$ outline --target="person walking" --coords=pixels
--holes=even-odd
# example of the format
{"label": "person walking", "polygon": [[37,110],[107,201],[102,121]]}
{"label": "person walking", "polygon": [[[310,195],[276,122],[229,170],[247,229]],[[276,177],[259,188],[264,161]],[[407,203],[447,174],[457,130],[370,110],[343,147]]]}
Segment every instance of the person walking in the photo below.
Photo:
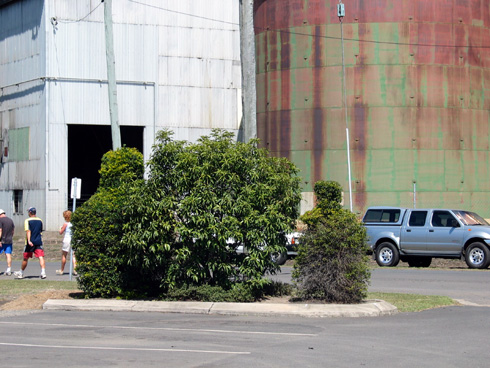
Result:
{"label": "person walking", "polygon": [[[71,251],[71,229],[72,225],[71,222],[71,218],[72,212],[68,210],[63,212],[63,216],[65,220],[65,222],[60,229],[59,233],[64,235],[62,245],[62,249],[61,268],[58,270],[56,270],[56,274],[63,275],[68,253]],[[76,262],[75,255],[73,252],[72,256],[73,268],[73,275],[77,277],[76,266]]]}
{"label": "person walking", "polygon": [[43,224],[42,220],[36,216],[36,208],[30,207],[28,211],[29,218],[25,220],[24,226],[26,234],[25,246],[23,256],[23,261],[21,266],[21,270],[14,272],[14,276],[19,279],[24,278],[24,271],[27,266],[29,258],[33,258],[33,253],[39,260],[41,271],[40,279],[46,279],[44,254],[42,238]]}
{"label": "person walking", "polygon": [[11,257],[12,251],[13,239],[15,227],[14,222],[8,217],[6,215],[4,210],[0,208],[0,254],[5,253],[7,262],[7,269],[4,274],[9,277],[12,274],[11,269],[12,255]]}

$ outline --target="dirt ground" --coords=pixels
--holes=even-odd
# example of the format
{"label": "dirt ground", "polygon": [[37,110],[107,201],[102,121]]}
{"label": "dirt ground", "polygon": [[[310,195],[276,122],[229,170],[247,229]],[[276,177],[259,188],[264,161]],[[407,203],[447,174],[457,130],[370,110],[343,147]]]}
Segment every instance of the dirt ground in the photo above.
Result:
{"label": "dirt ground", "polygon": [[0,311],[25,310],[29,310],[42,309],[43,304],[49,299],[68,299],[75,298],[81,295],[81,292],[75,292],[72,290],[53,290],[35,294],[28,294],[13,298],[11,300],[3,301],[3,303],[0,307]]}
{"label": "dirt ground", "polygon": [[[465,262],[465,261],[457,259],[433,259],[431,264],[429,268],[432,269],[468,269],[468,267]],[[408,268],[408,263],[400,262],[397,267],[402,268]],[[374,268],[378,267],[374,259],[370,259],[370,265]]]}

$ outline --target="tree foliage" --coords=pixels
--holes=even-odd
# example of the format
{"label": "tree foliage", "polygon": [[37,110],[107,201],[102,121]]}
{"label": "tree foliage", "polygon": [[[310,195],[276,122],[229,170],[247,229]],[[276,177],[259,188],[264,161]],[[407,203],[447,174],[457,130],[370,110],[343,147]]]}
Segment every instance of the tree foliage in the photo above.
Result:
{"label": "tree foliage", "polygon": [[101,162],[101,167],[99,171],[100,176],[99,189],[108,188],[116,188],[125,183],[129,183],[137,179],[142,179],[144,172],[143,156],[134,148],[124,147],[116,151],[110,151],[103,155]]}
{"label": "tree foliage", "polygon": [[[160,287],[162,291],[186,285],[217,285],[229,289],[233,282],[243,279],[252,287],[260,287],[265,281],[262,277],[265,272],[275,272],[278,268],[271,260],[271,253],[283,251],[285,242],[284,233],[292,229],[297,216],[300,197],[299,181],[296,167],[286,159],[270,157],[266,150],[257,148],[257,140],[246,143],[234,142],[232,133],[214,129],[211,135],[202,137],[194,145],[181,141],[172,141],[170,131],[160,131],[149,165],[149,178],[144,188],[131,197],[130,215],[125,228],[124,242],[128,247],[131,262],[147,267],[156,262],[159,269],[165,268]],[[246,245],[247,254],[237,254],[238,245]]]}
{"label": "tree foliage", "polygon": [[342,209],[341,203],[342,199],[342,187],[338,182],[332,181],[317,181],[314,186],[314,190],[317,200],[316,205],[314,209],[303,214],[301,220],[306,224],[310,226],[314,226],[319,223],[323,219]]}
{"label": "tree foliage", "polygon": [[368,247],[366,241],[366,233],[365,229],[352,212],[341,208],[340,202],[342,197],[341,186],[335,182],[316,182],[315,187],[315,193],[317,197],[317,205],[315,209],[303,215],[302,219],[308,226],[302,238],[299,246],[293,273],[293,279],[298,289],[298,296],[303,299],[314,299],[339,303],[358,303],[366,296],[370,275],[368,264]]}
{"label": "tree foliage", "polygon": [[[84,290],[91,288],[91,295],[110,296],[164,296],[172,290],[198,285],[217,286],[247,295],[265,287],[269,281],[262,276],[267,272],[274,272],[279,268],[271,259],[271,254],[285,251],[285,234],[293,229],[299,210],[300,190],[297,168],[286,159],[270,157],[267,151],[259,148],[256,140],[246,143],[235,142],[232,133],[214,129],[211,135],[202,137],[195,143],[172,140],[172,133],[164,130],[158,134],[148,166],[148,180],[138,180],[142,173],[133,156],[121,153],[116,156],[107,155],[103,160],[100,185],[97,193],[74,216],[74,227],[81,257],[80,269],[84,271],[80,278]],[[94,274],[92,265],[103,266],[109,271],[107,275]],[[237,249],[244,244],[246,253],[238,253]],[[83,231],[81,225],[85,220],[90,227]],[[103,277],[111,280],[105,286],[101,282]],[[127,163],[115,163],[119,158]]]}

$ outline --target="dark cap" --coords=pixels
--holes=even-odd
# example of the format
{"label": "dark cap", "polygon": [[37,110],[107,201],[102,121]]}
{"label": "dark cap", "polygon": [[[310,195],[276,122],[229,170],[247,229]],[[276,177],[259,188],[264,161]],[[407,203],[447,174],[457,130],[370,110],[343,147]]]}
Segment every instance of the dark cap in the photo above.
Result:
{"label": "dark cap", "polygon": [[34,207],[30,207],[28,210],[28,212],[32,214],[36,214],[36,208]]}

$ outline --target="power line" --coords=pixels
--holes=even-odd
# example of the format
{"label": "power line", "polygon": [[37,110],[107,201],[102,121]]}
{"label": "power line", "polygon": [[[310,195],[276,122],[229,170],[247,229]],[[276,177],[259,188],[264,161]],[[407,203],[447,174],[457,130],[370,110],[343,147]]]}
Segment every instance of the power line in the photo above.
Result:
{"label": "power line", "polygon": [[[348,38],[344,37],[344,41],[349,41],[363,43],[369,43],[382,44],[404,46],[434,47],[460,48],[490,48],[490,45],[452,45],[430,44],[413,43],[403,42],[386,41],[372,40],[367,40]],[[307,33],[297,32],[285,30],[271,30],[267,28],[259,27],[253,27],[257,30],[267,31],[271,32],[280,33],[310,37],[319,38],[338,40],[340,41],[342,37],[326,36],[320,35]]]}
{"label": "power line", "polygon": [[210,21],[233,25],[237,26],[239,25],[238,23],[230,22],[202,16],[197,15],[183,12],[157,6],[149,4],[134,0],[128,0],[128,1],[139,4],[145,6],[157,9],[168,12],[187,16]]}
{"label": "power line", "polygon": [[103,0],[95,7],[95,8],[86,15],[83,17],[77,20],[68,20],[56,19],[58,22],[63,23],[75,23],[80,22],[84,20],[92,14],[98,8],[102,5],[103,1]]}
{"label": "power line", "polygon": [[[431,47],[448,48],[471,48],[490,49],[490,45],[455,45],[433,44],[414,43],[389,41],[372,40],[348,38],[344,37],[344,41],[349,41],[353,42],[366,43],[381,44],[399,46]],[[144,6],[168,12],[195,18],[232,25],[239,26],[239,24],[222,20],[206,17],[184,12],[161,7],[135,0],[127,0],[129,1]],[[340,37],[322,35],[284,30],[273,30],[266,28],[254,26],[254,30],[258,30],[278,33],[282,33],[299,36],[337,40],[341,41]],[[103,2],[102,0],[95,8],[82,18],[73,21],[56,19],[59,23],[76,23],[84,20],[92,14]]]}

